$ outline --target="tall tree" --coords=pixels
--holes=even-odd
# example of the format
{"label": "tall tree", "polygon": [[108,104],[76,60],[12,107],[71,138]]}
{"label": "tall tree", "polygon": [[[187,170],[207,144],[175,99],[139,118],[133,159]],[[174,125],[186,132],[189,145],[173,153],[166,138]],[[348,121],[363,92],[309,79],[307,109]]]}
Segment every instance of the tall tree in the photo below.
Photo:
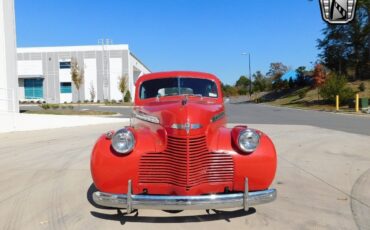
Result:
{"label": "tall tree", "polygon": [[299,67],[295,70],[296,74],[297,77],[296,82],[299,87],[302,87],[307,85],[306,74],[307,73],[306,68],[305,66],[301,66]]}
{"label": "tall tree", "polygon": [[248,78],[244,76],[240,76],[240,78],[236,81],[235,86],[238,90],[239,94],[244,95],[248,92],[248,89],[251,83],[249,79]]}
{"label": "tall tree", "polygon": [[78,102],[80,102],[80,88],[83,83],[84,79],[84,70],[83,66],[79,66],[77,59],[74,57],[72,57],[71,60],[71,77],[74,84],[77,90],[78,94]]}
{"label": "tall tree", "polygon": [[319,56],[326,67],[340,74],[350,75],[353,79],[361,79],[370,78],[370,15],[369,11],[370,7],[370,0],[359,0],[357,4],[357,11],[354,20],[350,23],[342,25],[334,25],[328,24],[323,30],[323,38],[318,40],[318,47],[321,51]]}
{"label": "tall tree", "polygon": [[289,68],[282,63],[280,62],[270,63],[270,68],[268,72],[267,71],[267,76],[271,76],[273,81],[280,79],[288,70],[288,69]]}
{"label": "tall tree", "polygon": [[275,62],[277,63],[272,63],[271,62],[269,71],[267,72],[267,76],[270,76],[272,80],[272,88],[275,90],[279,90],[283,89],[287,86],[287,82],[282,80],[281,77],[288,71],[288,67],[283,64],[280,62]]}

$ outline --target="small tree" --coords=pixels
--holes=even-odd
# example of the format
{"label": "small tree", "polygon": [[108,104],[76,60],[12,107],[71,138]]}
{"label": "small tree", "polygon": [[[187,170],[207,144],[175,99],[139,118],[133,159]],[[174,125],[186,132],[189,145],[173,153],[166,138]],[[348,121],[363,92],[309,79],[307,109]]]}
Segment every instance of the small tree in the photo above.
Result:
{"label": "small tree", "polygon": [[326,77],[325,69],[323,65],[319,64],[317,64],[314,69],[313,78],[314,87],[319,87],[325,83]]}
{"label": "small tree", "polygon": [[95,99],[96,95],[96,93],[93,82],[91,80],[90,85],[90,90],[89,90],[91,101],[92,103]]}
{"label": "small tree", "polygon": [[306,68],[305,66],[301,66],[299,67],[295,70],[297,78],[296,79],[296,83],[298,86],[299,87],[303,87],[307,85],[306,74],[307,70],[306,72]]}
{"label": "small tree", "polygon": [[271,83],[270,79],[266,78],[261,72],[262,71],[257,71],[253,76],[254,79],[253,84],[253,92],[257,93],[257,97],[259,97],[259,93],[265,91],[265,90],[269,90],[269,84],[271,84]]}
{"label": "small tree", "polygon": [[228,97],[231,96],[236,96],[238,95],[238,91],[236,87],[228,85],[229,84],[222,84],[222,88],[224,96]]}
{"label": "small tree", "polygon": [[129,90],[128,89],[124,97],[124,102],[131,102],[132,98],[131,99],[131,94]]}
{"label": "small tree", "polygon": [[128,78],[126,74],[119,77],[118,85],[118,88],[122,95],[123,101],[125,101],[125,96],[128,86]]}
{"label": "small tree", "polygon": [[80,88],[83,83],[84,79],[84,68],[79,66],[78,62],[76,58],[72,57],[71,60],[71,77],[74,84],[77,90],[78,94],[78,100],[80,103]]}
{"label": "small tree", "polygon": [[240,76],[240,78],[236,81],[235,86],[237,90],[239,95],[246,95],[248,91],[249,92],[251,84],[250,80],[246,77],[244,76]]}
{"label": "small tree", "polygon": [[320,86],[321,86],[325,83],[326,77],[325,69],[323,65],[319,64],[317,64],[314,69],[314,72],[312,77],[313,79],[313,86],[317,88],[318,98],[319,100],[320,90]]}

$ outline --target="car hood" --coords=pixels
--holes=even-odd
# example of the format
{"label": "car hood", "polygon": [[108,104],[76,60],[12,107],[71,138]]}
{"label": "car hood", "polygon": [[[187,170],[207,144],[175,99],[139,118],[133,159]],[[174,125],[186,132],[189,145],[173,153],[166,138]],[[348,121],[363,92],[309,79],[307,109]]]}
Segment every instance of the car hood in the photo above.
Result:
{"label": "car hood", "polygon": [[204,133],[213,123],[212,118],[219,116],[223,117],[224,109],[223,104],[219,104],[208,100],[190,100],[185,99],[179,100],[157,102],[152,102],[140,107],[134,108],[136,112],[144,113],[148,115],[155,116],[160,119],[160,124],[165,128],[168,134],[173,135],[199,135]]}

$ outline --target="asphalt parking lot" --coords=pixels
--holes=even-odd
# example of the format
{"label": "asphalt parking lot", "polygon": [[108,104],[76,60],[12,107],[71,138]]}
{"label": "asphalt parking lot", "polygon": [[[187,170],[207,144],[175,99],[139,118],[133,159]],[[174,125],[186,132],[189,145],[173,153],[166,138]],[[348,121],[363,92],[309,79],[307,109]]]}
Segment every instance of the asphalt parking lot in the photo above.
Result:
{"label": "asphalt parking lot", "polygon": [[[4,134],[0,134],[0,193],[0,229],[7,229],[190,229],[328,229],[370,229],[370,147],[369,136],[362,132],[356,132],[356,127],[346,131],[338,122],[338,128],[322,128],[317,125],[297,124],[302,119],[299,114],[291,112],[296,118],[291,123],[278,121],[284,118],[285,111],[274,111],[274,116],[278,117],[276,121],[253,122],[246,112],[242,115],[230,114],[230,122],[239,123],[244,121],[252,127],[259,128],[272,137],[278,152],[278,171],[272,187],[278,188],[278,198],[274,203],[253,207],[248,213],[240,210],[189,211],[173,214],[161,211],[141,210],[137,213],[126,215],[124,210],[113,210],[97,209],[89,203],[88,199],[92,183],[89,168],[90,151],[96,139],[102,132],[122,126],[122,123],[38,131],[32,131]],[[237,113],[258,109],[244,104]],[[347,117],[349,123],[357,123],[351,117]],[[231,111],[236,111],[233,106]]]}

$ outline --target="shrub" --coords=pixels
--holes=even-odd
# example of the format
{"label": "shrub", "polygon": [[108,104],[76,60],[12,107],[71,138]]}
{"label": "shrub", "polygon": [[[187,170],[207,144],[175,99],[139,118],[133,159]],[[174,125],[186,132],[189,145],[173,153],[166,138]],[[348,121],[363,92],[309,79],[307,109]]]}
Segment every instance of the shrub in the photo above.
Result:
{"label": "shrub", "polygon": [[320,95],[326,100],[330,102],[335,102],[336,95],[339,95],[340,100],[343,104],[344,103],[348,102],[349,99],[353,98],[354,94],[355,94],[353,90],[350,88],[346,86],[347,80],[345,76],[341,75],[339,75],[331,74],[324,84],[320,87]]}
{"label": "shrub", "polygon": [[63,105],[60,107],[60,108],[64,110],[67,109],[67,106]]}
{"label": "shrub", "polygon": [[58,109],[60,107],[59,104],[51,104],[50,107],[54,110]]}
{"label": "shrub", "polygon": [[72,105],[68,105],[68,109],[73,110],[74,106]]}
{"label": "shrub", "polygon": [[359,86],[359,88],[358,86],[359,91],[364,92],[366,89],[366,87],[363,81]]}
{"label": "shrub", "polygon": [[307,90],[299,90],[298,92],[298,96],[301,100],[302,99],[305,97],[307,92],[305,91]]}
{"label": "shrub", "polygon": [[131,102],[132,98],[131,99],[131,94],[129,90],[128,89],[124,97],[124,102]]}
{"label": "shrub", "polygon": [[66,100],[65,102],[64,100],[64,104],[67,104]]}
{"label": "shrub", "polygon": [[100,100],[97,100],[97,103],[100,103]]}
{"label": "shrub", "polygon": [[242,88],[238,89],[238,94],[241,95],[246,95],[248,91],[247,90],[246,88]]}
{"label": "shrub", "polygon": [[40,107],[45,110],[46,110],[50,109],[50,105],[46,103],[45,104],[41,104]]}
{"label": "shrub", "polygon": [[84,100],[84,103],[88,103],[90,101],[88,100]]}
{"label": "shrub", "polygon": [[115,99],[112,99],[111,102],[112,104],[116,104],[117,103]]}
{"label": "shrub", "polygon": [[80,104],[81,102],[81,100],[78,100],[77,103]]}

